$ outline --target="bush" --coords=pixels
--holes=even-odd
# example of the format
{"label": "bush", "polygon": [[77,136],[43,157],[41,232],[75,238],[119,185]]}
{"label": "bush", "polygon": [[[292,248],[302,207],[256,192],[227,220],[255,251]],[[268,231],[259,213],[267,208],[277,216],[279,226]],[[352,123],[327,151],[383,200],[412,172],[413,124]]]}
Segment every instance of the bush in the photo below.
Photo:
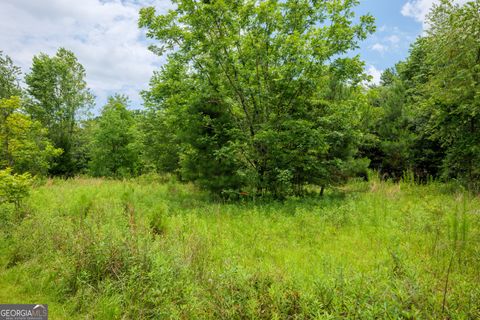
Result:
{"label": "bush", "polygon": [[0,170],[0,204],[6,203],[10,203],[14,204],[17,209],[20,206],[21,202],[29,193],[32,181],[30,173],[20,174],[12,174],[12,170],[8,168],[4,170]]}

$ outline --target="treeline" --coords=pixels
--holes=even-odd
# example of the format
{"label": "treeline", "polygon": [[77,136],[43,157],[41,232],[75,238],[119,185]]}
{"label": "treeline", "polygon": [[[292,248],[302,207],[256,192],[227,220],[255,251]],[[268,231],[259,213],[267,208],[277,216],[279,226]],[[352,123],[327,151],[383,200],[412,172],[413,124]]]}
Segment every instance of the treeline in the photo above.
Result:
{"label": "treeline", "polygon": [[0,168],[12,173],[70,177],[80,174],[105,177],[126,178],[149,172],[171,173],[186,181],[193,181],[209,191],[227,196],[250,195],[267,195],[277,197],[303,194],[309,185],[319,186],[321,190],[355,176],[365,176],[368,167],[378,170],[384,178],[399,179],[408,171],[420,181],[435,179],[455,179],[474,190],[479,188],[480,170],[480,0],[471,1],[461,6],[443,0],[429,15],[429,30],[413,44],[408,58],[383,73],[380,86],[367,87],[363,61],[349,53],[375,29],[373,16],[355,18],[352,11],[357,1],[266,1],[256,4],[240,0],[228,5],[221,1],[197,2],[178,0],[176,9],[158,16],[153,8],[141,9],[139,25],[160,44],[151,48],[158,55],[167,54],[168,60],[152,78],[149,90],[143,92],[145,109],[131,112],[128,97],[120,95],[111,96],[96,118],[90,114],[95,100],[85,81],[85,71],[72,52],[60,48],[55,56],[36,55],[21,87],[21,72],[7,55],[0,53]]}
{"label": "treeline", "polygon": [[398,178],[407,170],[412,171],[418,179],[425,181],[429,177],[440,178],[444,180],[455,179],[472,188],[479,189],[480,175],[480,0],[467,2],[464,6],[455,5],[448,1],[442,1],[429,15],[427,34],[416,41],[411,47],[409,58],[383,73],[381,85],[372,89],[368,92],[372,109],[369,126],[370,141],[362,146],[361,152],[371,160],[372,167],[377,168],[388,177]]}

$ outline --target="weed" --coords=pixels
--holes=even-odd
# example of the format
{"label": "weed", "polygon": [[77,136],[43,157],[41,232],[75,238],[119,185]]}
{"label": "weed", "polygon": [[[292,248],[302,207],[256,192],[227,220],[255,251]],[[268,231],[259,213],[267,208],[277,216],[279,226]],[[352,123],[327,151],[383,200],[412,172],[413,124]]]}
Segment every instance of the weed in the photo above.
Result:
{"label": "weed", "polygon": [[169,318],[174,319],[325,319],[348,318],[472,319],[480,316],[479,302],[480,289],[474,284],[480,282],[480,250],[477,244],[480,239],[480,199],[462,192],[445,193],[447,186],[434,182],[418,186],[408,175],[399,185],[373,178],[371,182],[354,181],[341,189],[327,191],[322,198],[316,192],[304,198],[289,198],[282,201],[247,200],[226,202],[211,200],[192,186],[150,176],[139,179],[122,181],[93,179],[51,180],[34,188],[23,207],[28,213],[21,219],[16,218],[13,205],[0,205],[1,297],[5,290],[23,291],[33,298],[33,291],[45,298],[57,314],[74,313],[80,318],[119,319],[124,318],[147,319]]}

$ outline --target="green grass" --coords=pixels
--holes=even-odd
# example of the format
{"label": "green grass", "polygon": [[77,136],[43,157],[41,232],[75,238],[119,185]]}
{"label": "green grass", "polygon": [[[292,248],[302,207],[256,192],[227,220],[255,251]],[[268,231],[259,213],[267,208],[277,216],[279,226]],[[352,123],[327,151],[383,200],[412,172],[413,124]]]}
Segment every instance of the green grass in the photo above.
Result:
{"label": "green grass", "polygon": [[343,188],[329,192],[322,198],[289,199],[283,202],[220,202],[212,200],[191,186],[149,177],[125,182],[93,179],[51,180],[33,191],[21,212],[14,213],[10,208],[0,207],[0,303],[49,303],[52,319],[114,319],[171,318],[192,319],[229,318],[268,319],[305,318],[328,319],[350,318],[473,319],[480,317],[480,197],[459,191],[451,186],[433,183],[424,187],[405,183],[395,184],[376,181],[368,183],[353,182]]}

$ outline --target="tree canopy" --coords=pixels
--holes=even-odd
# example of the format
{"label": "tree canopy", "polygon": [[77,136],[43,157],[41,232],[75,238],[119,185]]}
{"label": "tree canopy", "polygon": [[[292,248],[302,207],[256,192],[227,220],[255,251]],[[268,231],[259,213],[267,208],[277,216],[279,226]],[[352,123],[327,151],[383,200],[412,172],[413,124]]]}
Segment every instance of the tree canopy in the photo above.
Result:
{"label": "tree canopy", "polygon": [[236,1],[232,2],[179,0],[174,2],[177,8],[163,15],[156,15],[154,8],[141,9],[139,25],[148,29],[147,35],[159,41],[159,45],[151,48],[158,54],[169,52],[167,65],[152,79],[150,92],[146,93],[148,104],[166,119],[176,118],[173,123],[181,123],[179,128],[164,128],[178,132],[174,138],[183,144],[179,157],[179,169],[185,178],[196,181],[215,192],[248,190],[279,195],[302,192],[305,184],[329,185],[342,177],[347,162],[351,160],[356,146],[356,125],[359,85],[366,78],[359,56],[351,57],[346,53],[358,47],[358,42],[374,31],[373,17],[365,15],[355,25],[353,10],[358,1],[333,2],[321,1]]}
{"label": "tree canopy", "polygon": [[427,17],[426,30],[412,45],[407,58],[384,71],[378,85],[369,84],[363,61],[355,53],[362,41],[375,31],[374,19],[371,15],[355,16],[358,0],[328,1],[306,0],[172,0],[174,8],[160,15],[151,7],[140,9],[139,26],[152,41],[150,50],[167,60],[152,76],[148,90],[141,92],[145,109],[131,111],[127,96],[113,95],[103,108],[94,109],[94,116],[89,112],[94,104],[94,98],[87,84],[85,70],[72,51],[61,48],[52,56],[41,53],[35,56],[23,86],[21,70],[0,50],[0,169],[10,168],[8,172],[69,177],[79,174],[125,178],[152,171],[173,174],[183,181],[191,181],[210,192],[228,197],[261,196],[280,198],[324,189],[344,182],[353,177],[367,178],[367,168],[377,170],[383,179],[399,180],[409,174],[420,182],[436,179],[457,182],[475,191],[480,188],[480,1],[473,0],[460,4],[446,0],[438,1]]}
{"label": "tree canopy", "polygon": [[369,152],[374,165],[387,175],[395,177],[401,176],[407,170],[411,170],[419,178],[425,180],[427,176],[441,178],[445,180],[456,179],[471,188],[477,188],[480,175],[480,94],[480,1],[476,0],[463,5],[453,4],[449,1],[441,1],[431,12],[428,17],[428,29],[426,35],[420,38],[412,45],[409,57],[397,65],[394,72],[386,71],[381,78],[389,79],[373,90],[378,97],[372,102],[381,109],[383,114],[373,128],[379,142]]}
{"label": "tree canopy", "polygon": [[49,130],[49,137],[56,147],[63,150],[62,155],[56,159],[56,163],[52,166],[51,173],[68,176],[74,175],[78,168],[73,156],[73,148],[75,144],[75,131],[79,117],[90,109],[93,103],[93,96],[87,86],[85,79],[86,74],[84,68],[78,61],[73,52],[60,47],[55,56],[51,57],[43,53],[34,57],[30,73],[26,75],[27,92],[31,101],[27,106],[27,112]]}
{"label": "tree canopy", "polygon": [[20,68],[14,65],[12,60],[9,56],[5,55],[0,50],[0,99],[9,98],[13,96],[20,96],[21,92],[20,83],[20,77],[21,73]]}
{"label": "tree canopy", "polygon": [[109,98],[108,102],[105,106],[93,132],[90,168],[91,173],[96,176],[129,177],[136,175],[138,170],[139,152],[138,135],[135,124],[135,120],[131,112],[127,110],[128,98],[121,95],[117,95]]}
{"label": "tree canopy", "polygon": [[53,159],[62,153],[62,149],[56,149],[50,142],[47,137],[47,131],[38,121],[34,121],[27,115],[22,112],[21,101],[19,97],[14,96],[9,99],[0,99],[0,139],[1,147],[0,168],[11,168],[17,173],[24,173],[28,172],[34,174],[45,175]]}

